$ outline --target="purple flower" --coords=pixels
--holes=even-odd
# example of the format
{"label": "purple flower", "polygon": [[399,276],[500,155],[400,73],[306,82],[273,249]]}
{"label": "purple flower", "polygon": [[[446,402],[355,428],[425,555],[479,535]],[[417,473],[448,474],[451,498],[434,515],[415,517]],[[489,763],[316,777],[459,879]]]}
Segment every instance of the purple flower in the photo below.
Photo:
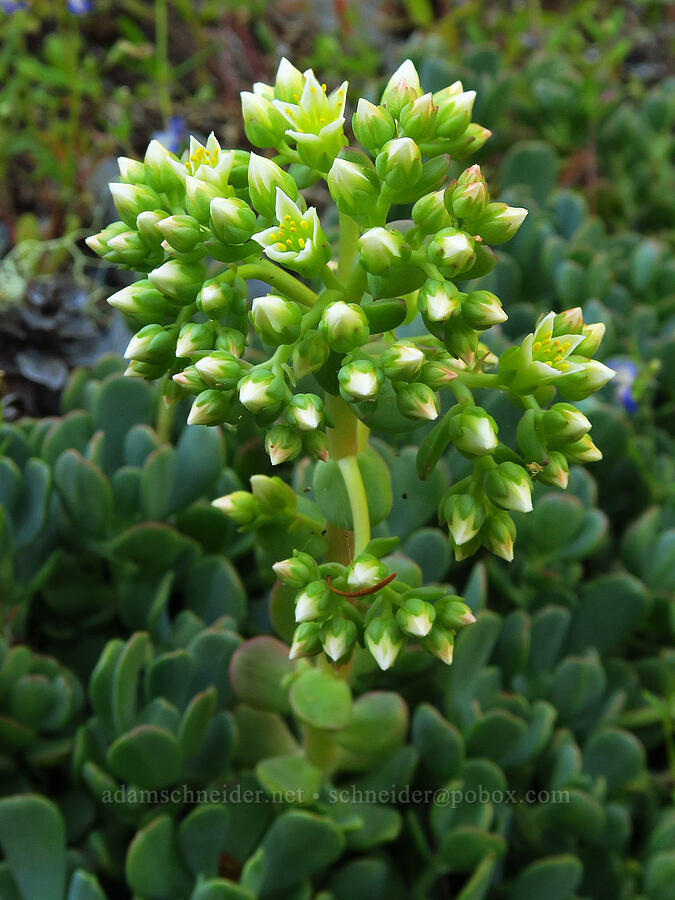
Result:
{"label": "purple flower", "polygon": [[10,14],[27,9],[27,3],[22,0],[0,0],[0,6],[5,13]]}
{"label": "purple flower", "polygon": [[87,15],[93,11],[93,3],[89,0],[68,0],[67,7],[69,12],[78,16]]}
{"label": "purple flower", "polygon": [[186,123],[184,118],[179,116],[174,116],[166,120],[164,131],[155,132],[151,137],[158,141],[172,153],[177,154],[185,142],[187,135]]}
{"label": "purple flower", "polygon": [[616,375],[612,382],[615,398],[624,408],[629,415],[635,414],[638,409],[638,404],[633,392],[633,386],[638,374],[638,369],[636,365],[632,360],[625,358],[615,358],[607,362],[607,365],[615,371]]}

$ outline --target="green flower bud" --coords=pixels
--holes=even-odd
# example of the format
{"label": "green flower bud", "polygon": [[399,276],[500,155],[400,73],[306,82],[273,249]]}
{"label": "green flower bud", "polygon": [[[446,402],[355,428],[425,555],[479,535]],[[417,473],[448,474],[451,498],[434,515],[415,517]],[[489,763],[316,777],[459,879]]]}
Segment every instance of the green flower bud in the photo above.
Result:
{"label": "green flower bud", "polygon": [[425,637],[431,630],[436,614],[434,606],[418,597],[412,596],[403,600],[396,616],[401,629],[409,635],[417,637]]}
{"label": "green flower bud", "polygon": [[295,394],[288,405],[285,412],[286,420],[290,426],[302,432],[312,431],[320,427],[323,423],[323,402],[317,394],[308,393],[306,394]]}
{"label": "green flower bud", "polygon": [[362,359],[354,361],[342,366],[338,374],[338,379],[340,387],[340,393],[345,400],[355,402],[370,401],[375,399],[380,391],[384,380],[384,376],[380,368],[375,365],[371,360]]}
{"label": "green flower bud", "polygon": [[257,215],[245,201],[235,197],[217,197],[210,202],[210,221],[211,229],[216,238],[226,244],[233,245],[242,245],[251,238],[256,229],[257,223]]}
{"label": "green flower bud", "polygon": [[427,247],[427,253],[431,262],[438,266],[442,273],[447,277],[452,277],[468,270],[473,264],[475,260],[475,254],[474,241],[472,237],[459,229],[450,227],[440,230]]}
{"label": "green flower bud", "polygon": [[197,370],[194,365],[186,367],[182,372],[173,375],[172,380],[178,387],[187,392],[196,395],[207,389],[209,387]]}
{"label": "green flower bud", "polygon": [[417,142],[421,142],[433,137],[436,126],[438,108],[434,105],[431,93],[427,93],[406,105],[402,110],[399,118],[400,134],[410,138]]}
{"label": "green flower bud", "polygon": [[494,245],[503,243],[511,239],[516,233],[527,215],[527,210],[523,208],[512,208],[503,203],[489,203],[483,214],[475,221],[473,227],[486,243]]}
{"label": "green flower bud", "polygon": [[434,625],[431,631],[423,640],[423,646],[435,656],[447,665],[451,664],[453,660],[454,644],[454,633],[438,625]]}
{"label": "green flower bud", "polygon": [[355,112],[352,119],[352,128],[357,141],[367,149],[372,155],[377,155],[382,146],[395,137],[396,131],[395,121],[390,111],[381,106],[376,106],[364,98],[360,98]]}
{"label": "green flower bud", "polygon": [[330,348],[323,336],[316,331],[312,330],[307,332],[305,336],[294,348],[292,356],[292,366],[298,381],[310,373],[318,371],[325,363],[330,353]]}
{"label": "green flower bud", "polygon": [[320,577],[319,568],[313,557],[306,553],[295,549],[292,557],[278,562],[273,565],[273,569],[278,578],[286,585],[297,588],[303,588],[312,581],[317,581]]}
{"label": "green flower bud", "polygon": [[134,230],[120,233],[109,238],[105,252],[101,254],[107,261],[130,268],[141,265],[150,254],[149,249],[138,232]]}
{"label": "green flower bud", "polygon": [[215,278],[204,282],[196,298],[196,304],[199,311],[212,318],[218,318],[228,313],[238,314],[246,311],[247,287],[243,279],[237,277],[231,282]]}
{"label": "green flower bud", "polygon": [[394,139],[385,144],[375,161],[376,172],[382,181],[392,190],[397,191],[411,187],[418,181],[422,173],[422,159],[420,149],[412,139],[404,137]]}
{"label": "green flower bud", "polygon": [[172,259],[150,272],[148,278],[153,286],[175,302],[185,305],[194,301],[204,282],[205,274],[205,266],[200,263],[189,263],[176,259]]}
{"label": "green flower bud", "polygon": [[295,597],[295,621],[299,623],[323,618],[328,611],[331,603],[331,596],[329,588],[326,582],[322,580],[315,580],[306,585]]}
{"label": "green flower bud", "polygon": [[360,237],[357,244],[360,256],[360,263],[368,272],[374,275],[380,275],[386,273],[393,267],[399,266],[409,259],[411,254],[411,249],[400,232],[382,227],[376,227],[368,230]]}
{"label": "green flower bud", "polygon": [[144,157],[145,182],[156,191],[171,194],[182,194],[184,187],[187,171],[181,161],[157,140],[152,140],[149,144]]}
{"label": "green flower bud", "polygon": [[309,432],[302,432],[302,440],[304,451],[313,458],[324,461],[329,458],[329,453],[326,433],[323,431],[316,430]]}
{"label": "green flower bud", "polygon": [[223,328],[217,336],[214,349],[227,351],[238,359],[242,357],[246,346],[246,340],[245,335],[233,328]]}
{"label": "green flower bud", "polygon": [[204,356],[196,361],[195,366],[197,371],[209,387],[228,390],[233,390],[241,378],[242,372],[242,365],[239,359],[227,352],[214,350],[208,355]]}
{"label": "green flower bud", "polygon": [[370,621],[365,630],[365,640],[368,649],[382,670],[390,669],[405,643],[405,638],[395,619],[378,616]]}
{"label": "green flower bud", "polygon": [[357,630],[354,623],[341,614],[332,617],[322,625],[320,633],[321,643],[326,654],[334,663],[348,656],[356,644],[357,636]]}
{"label": "green flower bud", "polygon": [[496,295],[486,290],[471,291],[462,301],[461,305],[462,315],[471,328],[481,331],[506,321],[508,317],[504,311],[500,300]]}
{"label": "green flower bud", "polygon": [[452,218],[445,205],[444,200],[445,189],[426,194],[416,201],[412,209],[412,219],[424,234],[435,234],[442,229],[452,226]]}
{"label": "green flower bud", "polygon": [[161,209],[162,205],[160,197],[150,188],[145,185],[138,184],[112,183],[110,189],[113,196],[113,201],[121,219],[133,230],[136,226],[137,215],[145,211],[152,211]]}
{"label": "green flower bud", "polygon": [[227,420],[232,404],[232,395],[218,390],[208,389],[198,395],[193,402],[187,421],[188,424],[214,425],[222,424]]}
{"label": "green flower bud", "polygon": [[160,363],[151,363],[134,360],[132,360],[123,374],[126,377],[134,377],[146,380],[155,380],[165,373],[165,365]]}
{"label": "green flower bud", "polygon": [[252,524],[258,517],[261,513],[261,505],[259,500],[250,493],[246,491],[240,490],[219,498],[212,501],[212,505],[224,513],[231,519],[238,524],[242,526],[246,526]]}
{"label": "green flower bud", "polygon": [[210,351],[213,347],[215,336],[215,329],[213,321],[205,323],[188,323],[181,328],[176,346],[176,350],[175,354],[177,358],[188,358],[192,356],[202,356]]}
{"label": "green flower bud", "polygon": [[438,417],[438,407],[436,395],[427,385],[420,382],[414,383],[394,382],[397,406],[401,414],[416,419],[432,421]]}
{"label": "green flower bud", "polygon": [[291,64],[289,60],[283,57],[280,62],[277,71],[273,94],[274,98],[287,102],[292,102],[297,103],[303,92],[305,81],[305,77],[301,71]]}
{"label": "green flower bud", "polygon": [[280,513],[294,513],[297,507],[297,499],[293,489],[277,476],[253,475],[250,479],[253,495],[260,501],[263,513],[276,519]]}
{"label": "green flower bud", "polygon": [[425,383],[434,391],[438,391],[445,387],[447,387],[452,380],[457,377],[457,372],[450,368],[447,363],[442,360],[433,359],[425,363],[419,376],[419,381]]}
{"label": "green flower bud", "polygon": [[175,343],[175,333],[157,324],[149,324],[142,328],[130,341],[123,356],[128,359],[146,363],[159,364],[165,363],[174,357]]}
{"label": "green flower bud", "polygon": [[480,218],[486,210],[489,198],[488,190],[479,165],[473,165],[462,173],[454,186],[447,188],[445,192],[445,202],[450,212],[459,219],[474,220]]}
{"label": "green flower bud", "polygon": [[440,511],[441,519],[447,523],[449,531],[456,545],[461,546],[470,542],[479,532],[486,519],[485,504],[472,493],[462,493],[460,494],[449,494],[442,502]]}
{"label": "green flower bud", "polygon": [[547,457],[547,463],[542,467],[535,465],[538,469],[537,476],[544,483],[550,485],[554,485],[564,490],[567,488],[569,475],[569,468],[567,460],[561,451],[549,451]]}
{"label": "green flower bud", "polygon": [[480,531],[480,539],[483,546],[489,551],[508,562],[513,561],[513,546],[516,535],[515,525],[507,512],[496,510],[489,515]]}
{"label": "green flower bud", "polygon": [[476,619],[469,607],[462,597],[454,595],[447,595],[435,603],[436,621],[437,624],[449,630],[453,630],[474,623]]}
{"label": "green flower bud", "polygon": [[597,352],[605,333],[606,327],[604,323],[600,322],[582,326],[582,332],[584,339],[575,349],[575,355],[591,358]]}
{"label": "green flower bud", "polygon": [[458,357],[468,365],[472,366],[478,346],[478,332],[469,326],[462,316],[456,316],[446,324],[443,335],[444,346],[452,355]]}
{"label": "green flower bud", "polygon": [[489,499],[494,503],[506,509],[523,512],[528,512],[532,510],[532,501],[531,497],[532,483],[525,469],[516,463],[506,461],[500,464],[486,474],[484,482],[484,489]]}
{"label": "green flower bud", "polygon": [[421,371],[425,361],[425,356],[422,350],[413,343],[398,340],[381,355],[380,362],[385,375],[393,381],[398,380],[410,381],[415,380]]}
{"label": "green flower bud", "polygon": [[302,312],[298,304],[275,295],[267,295],[253,300],[250,316],[251,323],[264,342],[273,346],[294,343],[300,335],[302,316]]}
{"label": "green flower bud", "polygon": [[458,315],[461,309],[461,294],[452,282],[428,279],[421,288],[418,297],[418,308],[427,326],[445,323],[452,317]]}
{"label": "green flower bud", "polygon": [[553,319],[551,334],[552,337],[558,337],[569,334],[581,334],[584,326],[582,311],[580,307],[574,307],[563,311],[555,315]]}
{"label": "green flower bud", "polygon": [[592,440],[590,435],[586,434],[577,441],[565,445],[562,450],[569,463],[586,463],[598,461],[602,459],[602,453]]}
{"label": "green flower bud", "polygon": [[495,421],[483,408],[475,406],[466,408],[452,419],[449,428],[451,438],[457,449],[464,455],[471,457],[487,455],[492,453],[497,445],[497,426]]}
{"label": "green flower bud", "polygon": [[288,426],[279,424],[274,426],[268,430],[265,440],[265,447],[273,467],[296,458],[302,450],[302,441],[300,435],[294,430]]}
{"label": "green flower bud", "polygon": [[203,225],[208,225],[210,218],[210,205],[214,199],[222,197],[222,188],[203,179],[188,175],[186,179],[186,206],[188,213]]}
{"label": "green flower bud", "polygon": [[146,176],[145,167],[143,162],[125,157],[118,157],[117,160],[121,182],[129,184],[137,184],[145,186],[146,182]]}
{"label": "green flower bud", "polygon": [[137,217],[136,222],[136,226],[141,237],[147,246],[158,249],[163,240],[163,236],[158,223],[167,217],[163,211],[156,210],[141,212]]}
{"label": "green flower bud", "polygon": [[111,238],[117,235],[126,233],[129,227],[123,222],[119,221],[110,224],[98,234],[87,237],[85,242],[90,249],[98,255],[102,257],[109,251],[108,243]]}
{"label": "green flower bud", "polygon": [[[477,153],[483,146],[491,135],[490,131],[477,123],[470,123],[464,132],[454,139],[440,137],[437,130],[436,153],[440,150],[448,154],[454,159],[462,159],[468,155]],[[424,144],[422,150],[427,153],[429,145]]]}
{"label": "green flower bud", "polygon": [[198,221],[194,217],[187,215],[177,215],[167,217],[158,222],[157,226],[167,243],[175,250],[179,252],[189,252],[195,249],[198,243],[203,241],[205,236]]}
{"label": "green flower bud", "polygon": [[327,183],[332,198],[340,212],[359,218],[368,218],[380,191],[380,187],[376,177],[375,172],[355,162],[338,157],[334,160],[327,177]]}
{"label": "green flower bud", "polygon": [[244,91],[240,93],[245,132],[251,144],[258,147],[276,147],[283,141],[287,125],[284,119],[270,100],[258,93]]}
{"label": "green flower bud", "polygon": [[369,336],[368,320],[361,307],[353,303],[348,304],[343,301],[338,301],[329,305],[323,312],[319,326],[319,330],[333,351],[340,353],[347,353],[365,343]]}
{"label": "green flower bud", "polygon": [[568,403],[556,403],[548,410],[543,413],[542,422],[546,437],[547,445],[556,446],[567,443],[578,441],[591,430],[591,423],[576,407]]}
{"label": "green flower bud", "polygon": [[287,400],[289,392],[284,380],[276,375],[270,370],[261,366],[257,366],[241,379],[238,386],[240,403],[253,413],[267,413],[271,415],[278,412]]}
{"label": "green flower bud", "polygon": [[275,214],[277,187],[292,200],[298,200],[298,189],[292,177],[275,163],[251,152],[248,170],[248,184],[251,203],[257,212],[264,216],[271,218]]}
{"label": "green flower bud", "polygon": [[573,369],[557,382],[560,393],[565,399],[574,401],[583,400],[606,385],[616,374],[612,369],[600,362],[592,359],[588,360],[583,357],[574,355],[568,358],[570,365]]}
{"label": "green flower bud", "polygon": [[[460,137],[470,125],[476,91],[462,91],[460,82],[455,84],[438,92],[433,95],[433,102],[438,108],[435,132],[437,137],[446,140],[453,140]],[[459,83],[459,91],[455,90]]]}
{"label": "green flower bud", "polygon": [[382,95],[380,102],[393,117],[397,117],[406,105],[422,95],[422,89],[420,85],[419,76],[414,65],[411,60],[406,59],[391,77]]}
{"label": "green flower bud", "polygon": [[164,317],[169,310],[169,304],[164,294],[155,289],[149,280],[144,279],[126,287],[109,297],[107,303],[125,315],[140,319],[148,319],[153,322]]}
{"label": "green flower bud", "polygon": [[355,558],[349,566],[347,580],[349,591],[358,591],[367,588],[371,588],[387,577],[388,573],[386,565],[378,558],[370,554],[364,553]]}
{"label": "green flower bud", "polygon": [[295,659],[315,655],[321,651],[322,647],[320,636],[321,624],[314,622],[306,622],[300,624],[296,629],[293,636],[292,643],[289,653],[289,659]]}

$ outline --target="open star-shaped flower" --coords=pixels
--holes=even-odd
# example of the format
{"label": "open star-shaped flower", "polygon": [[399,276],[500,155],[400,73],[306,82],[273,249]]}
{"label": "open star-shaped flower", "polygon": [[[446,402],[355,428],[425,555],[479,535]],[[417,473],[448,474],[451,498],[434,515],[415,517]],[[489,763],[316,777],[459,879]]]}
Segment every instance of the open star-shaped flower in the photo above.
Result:
{"label": "open star-shaped flower", "polygon": [[315,208],[310,208],[304,212],[279,188],[277,188],[275,209],[277,224],[253,235],[252,239],[261,245],[266,256],[272,260],[292,270],[309,275],[319,273],[330,257],[329,244],[320,224]]}
{"label": "open star-shaped flower", "polygon": [[327,172],[342,147],[346,142],[343,129],[344,123],[344,110],[348,83],[346,81],[331,93],[327,95],[325,84],[320,84],[310,68],[304,74],[304,86],[301,94],[295,103],[277,99],[273,101],[276,108],[290,125],[285,135],[295,141],[300,158],[309,166],[321,172]]}
{"label": "open star-shaped flower", "polygon": [[583,334],[565,334],[553,336],[555,313],[551,312],[543,318],[533,333],[529,334],[518,347],[513,347],[502,356],[500,370],[507,379],[511,388],[517,391],[533,390],[540,386],[558,381],[565,376],[582,370],[586,360],[572,356],[574,350],[584,339]]}

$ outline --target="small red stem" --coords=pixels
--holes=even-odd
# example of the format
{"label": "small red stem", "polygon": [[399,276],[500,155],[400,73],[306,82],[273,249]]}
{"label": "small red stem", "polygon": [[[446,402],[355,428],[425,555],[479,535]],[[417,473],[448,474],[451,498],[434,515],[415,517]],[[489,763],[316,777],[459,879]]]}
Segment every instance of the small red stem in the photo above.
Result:
{"label": "small red stem", "polygon": [[332,592],[343,597],[352,598],[366,596],[377,592],[390,583],[397,577],[396,573],[392,573],[384,579],[372,586],[358,591],[346,592],[336,589],[332,584],[330,576],[327,576],[326,580]]}

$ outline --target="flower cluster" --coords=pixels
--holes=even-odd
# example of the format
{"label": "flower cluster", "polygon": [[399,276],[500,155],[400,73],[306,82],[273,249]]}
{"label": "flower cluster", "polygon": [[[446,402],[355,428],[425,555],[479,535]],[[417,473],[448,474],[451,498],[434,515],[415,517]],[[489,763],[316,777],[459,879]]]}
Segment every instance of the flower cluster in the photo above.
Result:
{"label": "flower cluster", "polygon": [[[451,488],[439,507],[458,559],[482,547],[510,560],[516,531],[509,512],[530,510],[533,479],[565,487],[568,465],[600,457],[588,434],[590,423],[570,402],[585,398],[614,374],[594,357],[604,327],[583,322],[579,309],[547,315],[522,343],[495,357],[483,337],[508,318],[497,295],[470,284],[492,270],[497,258],[491,248],[512,238],[527,212],[492,200],[479,165],[471,165],[450,181],[450,162],[480,148],[490,133],[470,120],[474,94],[456,83],[434,94],[424,92],[412,63],[406,61],[389,80],[378,105],[359,99],[351,123],[359,146],[349,146],[345,135],[346,83],[329,92],[310,69],[303,73],[283,59],[273,85],[259,84],[241,95],[247,137],[260,152],[222,149],[213,133],[204,146],[193,138],[181,158],[153,139],[142,161],[120,158],[120,181],[110,186],[120,219],[87,242],[101,257],[144,276],[109,299],[137,329],[127,348],[128,375],[160,380],[167,404],[191,395],[190,423],[234,427],[248,419],[261,428],[273,466],[305,454],[321,462],[333,455],[329,436],[342,427],[331,418],[335,403],[375,431],[406,433],[438,419],[419,446],[418,471],[424,479],[451,444],[474,464],[473,474]],[[293,506],[281,481],[268,497],[269,479],[252,493],[238,491],[218,502],[242,528],[256,528]],[[473,388],[502,391],[523,411],[516,449],[499,442],[497,422],[473,400]],[[371,645],[382,615],[357,625],[329,584],[320,601],[344,613],[346,624],[325,643],[315,618],[301,625],[316,632],[314,645],[335,648],[346,633]],[[340,215],[340,238],[333,246],[315,209],[302,192],[323,178]],[[401,603],[418,599],[396,580],[368,608],[399,609],[385,628],[392,647],[401,643]],[[391,206],[409,206],[410,220],[389,221]],[[430,645],[447,625],[437,612],[436,630],[419,636]],[[350,503],[360,493],[357,485],[346,485]],[[250,282],[268,286],[249,298]],[[405,339],[395,333],[405,323]]]}
{"label": "flower cluster", "polygon": [[388,570],[387,565],[368,548],[347,566],[334,563],[319,565],[307,553],[295,551],[293,557],[276,563],[274,569],[281,582],[296,591],[294,603],[296,627],[290,653],[291,658],[311,656],[323,651],[331,661],[342,665],[348,661],[357,645],[365,647],[383,671],[390,668],[410,638],[447,664],[452,662],[455,632],[476,620],[463,598],[451,594],[443,587],[412,588]]}

